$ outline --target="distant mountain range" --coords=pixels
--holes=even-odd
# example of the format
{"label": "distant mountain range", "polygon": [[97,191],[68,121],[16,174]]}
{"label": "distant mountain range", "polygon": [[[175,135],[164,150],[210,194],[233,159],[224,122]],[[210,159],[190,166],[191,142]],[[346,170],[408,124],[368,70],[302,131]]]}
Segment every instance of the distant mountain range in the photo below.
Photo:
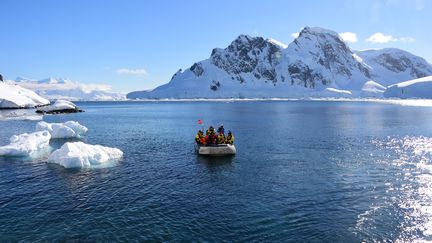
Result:
{"label": "distant mountain range", "polygon": [[210,58],[193,64],[189,69],[176,72],[169,83],[160,86],[151,91],[138,91],[129,93],[127,97],[131,99],[177,98],[249,98],[320,97],[335,96],[382,97],[388,86],[404,81],[420,78],[432,75],[432,66],[422,58],[405,51],[397,49],[388,49],[357,51],[350,49],[337,33],[326,29],[305,27],[294,41],[287,46],[275,40],[241,35],[224,49],[217,48],[212,51]]}
{"label": "distant mountain range", "polygon": [[26,78],[19,77],[14,80],[7,80],[6,82],[10,84],[16,84],[20,86],[34,91],[41,96],[47,99],[52,100],[60,99],[67,100],[78,101],[107,100],[122,100],[126,99],[125,94],[111,92],[110,87],[106,85],[94,84],[84,84],[67,79],[59,78],[49,78],[41,80],[34,80]]}

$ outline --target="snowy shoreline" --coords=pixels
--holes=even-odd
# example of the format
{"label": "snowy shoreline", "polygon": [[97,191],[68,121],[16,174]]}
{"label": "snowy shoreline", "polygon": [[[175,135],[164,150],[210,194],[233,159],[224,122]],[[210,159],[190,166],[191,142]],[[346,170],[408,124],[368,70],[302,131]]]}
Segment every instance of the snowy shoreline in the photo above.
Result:
{"label": "snowy shoreline", "polygon": [[[380,103],[401,105],[414,106],[432,106],[432,99],[398,99],[390,98],[392,99],[380,98],[317,98],[308,98],[303,98],[233,98],[211,99],[200,98],[194,99],[133,99],[121,101],[111,101],[114,102],[172,102],[252,102],[275,101],[307,101],[340,102],[363,102]],[[106,102],[105,100],[100,102]]]}

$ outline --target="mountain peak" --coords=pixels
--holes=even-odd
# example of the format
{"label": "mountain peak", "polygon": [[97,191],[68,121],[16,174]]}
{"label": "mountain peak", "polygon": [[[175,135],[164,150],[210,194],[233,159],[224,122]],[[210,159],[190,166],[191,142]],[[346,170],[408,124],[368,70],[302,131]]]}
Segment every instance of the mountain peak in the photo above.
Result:
{"label": "mountain peak", "polygon": [[[432,66],[420,58],[406,52],[395,49],[386,49],[382,51],[358,52],[351,49],[335,31],[317,27],[304,27],[298,37],[287,46],[271,38],[267,39],[241,34],[225,48],[214,48],[209,59],[197,62],[184,72],[178,72],[169,83],[161,86],[150,92],[137,93],[134,97],[160,98],[169,97],[175,98],[246,97],[289,97],[298,95],[298,92],[312,93],[332,89],[346,90],[358,93],[364,89],[375,91],[383,85],[393,84],[401,81],[432,74]],[[370,79],[378,83],[369,82],[365,85]]]}
{"label": "mountain peak", "polygon": [[309,35],[307,34],[316,35],[329,35],[337,37],[339,37],[339,34],[334,31],[328,29],[317,27],[309,27],[307,26],[303,28],[299,34],[299,38],[302,35]]}
{"label": "mountain peak", "polygon": [[284,49],[288,47],[289,46],[276,40],[272,38],[268,38],[267,40],[266,38],[266,41],[272,44],[281,48],[282,49]]}

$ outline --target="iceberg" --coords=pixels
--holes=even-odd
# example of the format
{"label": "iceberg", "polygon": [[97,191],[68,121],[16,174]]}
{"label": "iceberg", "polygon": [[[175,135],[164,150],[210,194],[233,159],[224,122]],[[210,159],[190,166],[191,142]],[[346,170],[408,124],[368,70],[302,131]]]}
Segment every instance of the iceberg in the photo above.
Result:
{"label": "iceberg", "polygon": [[82,125],[75,121],[69,121],[62,123],[46,123],[48,122],[41,121],[36,124],[36,131],[42,131],[46,130],[47,131],[51,134],[51,138],[81,138],[88,130],[88,128]]}
{"label": "iceberg", "polygon": [[24,156],[34,157],[38,157],[42,151],[49,149],[49,143],[51,136],[48,131],[40,131],[38,132],[30,133],[26,133],[18,135],[13,135],[10,139],[10,144],[0,147],[0,156],[19,156],[26,157]]}
{"label": "iceberg", "polygon": [[98,167],[111,164],[109,163],[118,161],[122,158],[123,152],[116,148],[106,147],[99,145],[92,145],[86,144],[82,142],[67,142],[59,149],[55,151],[49,156],[48,161],[49,162],[58,164],[66,168],[79,168]]}
{"label": "iceberg", "polygon": [[36,110],[37,113],[50,114],[65,113],[69,113],[82,112],[82,110],[78,109],[78,107],[73,103],[69,101],[63,100],[57,100],[55,103],[48,106],[40,107]]}

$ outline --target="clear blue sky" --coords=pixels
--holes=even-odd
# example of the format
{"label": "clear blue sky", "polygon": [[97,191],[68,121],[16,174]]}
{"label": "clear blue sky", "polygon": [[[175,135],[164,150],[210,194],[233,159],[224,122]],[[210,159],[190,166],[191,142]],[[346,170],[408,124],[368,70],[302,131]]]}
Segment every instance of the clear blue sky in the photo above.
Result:
{"label": "clear blue sky", "polygon": [[[365,0],[291,1],[285,0],[277,1],[227,0],[211,1],[195,0],[191,1],[97,0],[90,1],[78,0],[69,1],[45,0],[32,1],[24,0],[0,0],[0,28],[1,34],[0,45],[1,51],[0,72],[10,80],[18,76],[39,79],[51,76],[68,78],[85,83],[102,83],[111,85],[114,91],[129,91],[147,89],[166,83],[179,68],[187,68],[195,62],[208,58],[214,47],[225,47],[240,34],[246,34],[273,38],[288,45],[293,39],[292,34],[299,31],[303,26],[317,26],[334,30],[339,33],[350,32],[357,34],[357,42],[350,44],[351,48],[359,50],[369,48],[398,47],[419,55],[432,63],[432,49],[430,44],[432,39],[432,0]],[[387,41],[387,43],[365,42],[374,33],[385,34],[374,41]]]}

